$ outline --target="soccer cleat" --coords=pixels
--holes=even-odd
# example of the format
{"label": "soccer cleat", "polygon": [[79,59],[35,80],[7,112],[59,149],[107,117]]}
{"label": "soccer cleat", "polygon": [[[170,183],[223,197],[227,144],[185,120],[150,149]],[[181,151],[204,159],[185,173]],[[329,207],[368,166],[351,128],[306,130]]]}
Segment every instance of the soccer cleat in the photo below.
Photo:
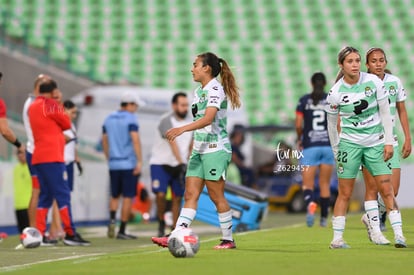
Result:
{"label": "soccer cleat", "polygon": [[372,241],[372,239],[371,234],[372,236],[371,227],[369,221],[369,219],[366,213],[364,213],[361,218],[361,222],[365,225],[367,232],[369,240]]}
{"label": "soccer cleat", "polygon": [[351,247],[341,238],[342,239],[338,239],[331,242],[329,248],[332,249],[347,249]]}
{"label": "soccer cleat", "polygon": [[89,246],[90,244],[90,242],[83,239],[79,233],[75,233],[75,234],[71,236],[67,234],[66,235],[64,239],[63,238],[63,242],[65,245],[72,246]]}
{"label": "soccer cleat", "polygon": [[398,236],[395,236],[395,247],[398,248],[407,248],[406,240],[404,236],[400,235],[396,235]]}
{"label": "soccer cleat", "polygon": [[51,239],[45,236],[44,235],[41,243],[41,246],[46,246],[44,247],[51,246],[56,246],[58,243],[58,241],[54,239]]}
{"label": "soccer cleat", "polygon": [[162,237],[152,237],[151,239],[153,243],[158,245],[159,246],[164,247],[168,247],[168,236],[164,236]]}
{"label": "soccer cleat", "polygon": [[116,237],[116,239],[125,240],[132,240],[137,239],[137,237],[133,235],[119,232]]}
{"label": "soccer cleat", "polygon": [[390,241],[380,232],[374,233],[376,232],[372,232],[371,236],[371,240],[374,244],[379,245],[389,245],[390,243]]}
{"label": "soccer cleat", "polygon": [[327,227],[327,218],[323,217],[320,219],[320,227]]}
{"label": "soccer cleat", "polygon": [[310,202],[307,208],[306,223],[308,227],[312,227],[314,223],[316,208],[317,210],[317,204],[314,202]]}
{"label": "soccer cleat", "polygon": [[115,222],[110,222],[108,226],[108,229],[107,234],[108,238],[114,238],[115,236]]}
{"label": "soccer cleat", "polygon": [[235,249],[236,247],[234,240],[227,240],[221,239],[221,243],[218,245],[214,246],[214,249],[218,250],[223,249]]}

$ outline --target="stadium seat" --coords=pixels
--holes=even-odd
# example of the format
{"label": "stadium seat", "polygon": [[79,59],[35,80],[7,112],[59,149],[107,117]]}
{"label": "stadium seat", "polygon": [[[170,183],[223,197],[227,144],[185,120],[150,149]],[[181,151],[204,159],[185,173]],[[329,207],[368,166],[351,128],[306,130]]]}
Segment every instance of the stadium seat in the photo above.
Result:
{"label": "stadium seat", "polygon": [[[192,81],[190,71],[192,61],[196,54],[207,51],[213,51],[227,60],[234,71],[250,112],[250,121],[254,123],[269,122],[280,123],[291,120],[294,114],[289,110],[294,107],[299,96],[310,90],[309,81],[312,72],[323,71],[328,79],[328,83],[332,83],[337,71],[337,55],[342,46],[349,45],[359,48],[362,56],[370,46],[385,47],[391,68],[402,79],[407,91],[414,89],[414,81],[411,81],[412,67],[409,57],[412,51],[411,42],[414,38],[414,24],[410,12],[414,7],[413,3],[406,1],[402,4],[378,5],[371,1],[330,1],[326,0],[310,1],[193,0],[155,1],[71,0],[52,1],[46,0],[0,0],[0,9],[13,15],[5,18],[6,13],[0,14],[0,26],[5,26],[5,31],[10,37],[26,40],[32,46],[38,48],[46,47],[54,60],[67,63],[69,68],[78,73],[94,72],[94,80],[105,82],[123,81],[127,78],[147,85],[192,90],[197,84]],[[287,111],[288,117],[270,115],[274,109]],[[258,108],[267,114],[255,113]],[[414,120],[414,114],[409,113],[410,121]]]}

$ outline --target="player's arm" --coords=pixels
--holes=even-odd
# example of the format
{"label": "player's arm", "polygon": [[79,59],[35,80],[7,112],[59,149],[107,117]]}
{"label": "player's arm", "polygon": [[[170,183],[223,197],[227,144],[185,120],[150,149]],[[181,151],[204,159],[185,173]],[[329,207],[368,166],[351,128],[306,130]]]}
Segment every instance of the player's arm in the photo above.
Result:
{"label": "player's arm", "polygon": [[22,147],[22,145],[14,133],[10,128],[8,124],[7,118],[3,117],[1,118],[0,119],[0,132],[3,137],[10,143],[14,145],[19,149],[23,148]]}
{"label": "player's arm", "polygon": [[45,107],[49,110],[51,110],[47,115],[55,121],[63,131],[66,130],[71,129],[71,122],[69,117],[62,106],[60,106],[57,102],[53,100],[54,101],[49,101],[46,103],[50,106]]}
{"label": "player's arm", "polygon": [[298,148],[302,149],[302,144],[303,126],[303,113],[298,111],[296,111],[295,122],[295,127],[297,136],[296,140],[297,146]]}
{"label": "player's arm", "polygon": [[385,140],[384,145],[384,161],[388,161],[393,155],[393,145],[394,141],[393,132],[393,126],[388,99],[389,98],[384,98],[377,101],[378,103],[380,116],[382,124],[383,124]]}
{"label": "player's arm", "polygon": [[106,160],[109,160],[109,147],[108,134],[107,136],[106,131],[104,127],[103,126],[102,143],[102,147]]}
{"label": "player's arm", "polygon": [[14,133],[9,127],[6,115],[7,111],[7,108],[3,100],[0,99],[0,134],[10,143],[16,146],[19,150],[23,150],[24,149],[22,145]]}
{"label": "player's arm", "polygon": [[143,161],[142,157],[142,153],[140,137],[138,130],[138,128],[134,129],[136,130],[130,130],[130,134],[135,155],[136,155],[137,162],[136,166],[134,170],[134,175],[137,175],[141,173],[142,165]]}
{"label": "player's arm", "polygon": [[207,107],[205,111],[205,112],[204,116],[199,119],[188,124],[177,128],[173,128],[167,131],[166,134],[167,139],[172,140],[173,140],[178,136],[185,132],[192,131],[203,128],[212,124],[217,113],[218,109],[215,107]]}
{"label": "player's arm", "polygon": [[184,162],[181,157],[178,146],[175,140],[168,140],[170,146],[173,154],[174,156],[177,160],[179,164],[185,163]]}
{"label": "player's arm", "polygon": [[402,102],[396,102],[396,107],[398,112],[399,118],[404,135],[405,138],[404,143],[402,149],[402,156],[403,158],[407,158],[411,153],[412,148],[411,143],[411,135],[409,126],[409,122],[407,112],[404,101],[400,101]]}

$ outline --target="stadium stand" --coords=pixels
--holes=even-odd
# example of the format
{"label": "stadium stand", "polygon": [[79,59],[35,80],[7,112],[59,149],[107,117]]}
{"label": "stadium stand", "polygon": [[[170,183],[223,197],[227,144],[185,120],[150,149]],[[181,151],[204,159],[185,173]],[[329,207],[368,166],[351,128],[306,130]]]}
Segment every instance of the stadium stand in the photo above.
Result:
{"label": "stadium stand", "polygon": [[[91,79],[102,82],[130,83],[190,90],[194,87],[189,74],[192,60],[197,53],[210,50],[228,60],[233,67],[239,81],[252,124],[274,123],[285,124],[292,122],[296,102],[301,95],[310,89],[309,78],[314,71],[323,71],[332,83],[337,71],[336,56],[340,48],[346,45],[352,45],[360,49],[362,54],[371,46],[383,47],[388,54],[390,70],[401,78],[410,96],[407,106],[411,110],[414,99],[414,80],[410,77],[412,73],[414,28],[412,17],[414,13],[414,2],[407,0],[383,0],[379,6],[376,0],[226,0],[146,0],[0,0],[0,26],[8,36],[25,40],[33,47],[46,50],[52,60],[67,64],[67,68],[79,74],[87,74]],[[414,126],[414,114],[409,112],[410,121]]]}

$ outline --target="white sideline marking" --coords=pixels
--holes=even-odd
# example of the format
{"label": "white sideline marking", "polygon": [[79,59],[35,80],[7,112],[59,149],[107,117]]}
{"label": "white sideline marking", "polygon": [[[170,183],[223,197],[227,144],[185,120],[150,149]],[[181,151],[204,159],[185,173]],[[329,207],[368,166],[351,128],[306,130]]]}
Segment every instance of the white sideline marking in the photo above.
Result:
{"label": "white sideline marking", "polygon": [[[45,260],[29,263],[17,265],[2,267],[0,268],[0,272],[5,272],[18,270],[27,268],[34,265],[39,264],[48,263],[67,260],[75,259],[79,259],[72,264],[78,264],[90,261],[98,260],[100,257],[109,253],[94,253],[92,254],[87,254],[71,256],[64,257],[60,258]],[[247,235],[256,233],[261,232],[265,232],[279,229],[290,228],[296,228],[304,225],[303,223],[297,224],[282,227],[263,229],[248,231],[240,233],[235,233],[235,235]],[[169,250],[162,248],[158,249],[158,250],[138,252],[137,254],[150,254],[164,252]],[[201,243],[204,243],[212,241],[217,240],[217,237],[213,237],[209,239],[202,240]],[[140,248],[153,247],[155,244],[147,244],[145,245],[137,246]],[[129,254],[125,256],[130,256]]]}
{"label": "white sideline marking", "polygon": [[97,256],[101,256],[106,254],[104,253],[96,253],[92,254],[86,254],[80,255],[70,256],[59,258],[46,260],[38,261],[30,263],[22,264],[18,265],[8,266],[0,268],[0,272],[9,271],[13,271],[26,268],[37,264],[49,263],[54,262],[66,260],[75,259],[87,257],[95,257],[95,258],[92,259],[96,259],[96,255]]}

